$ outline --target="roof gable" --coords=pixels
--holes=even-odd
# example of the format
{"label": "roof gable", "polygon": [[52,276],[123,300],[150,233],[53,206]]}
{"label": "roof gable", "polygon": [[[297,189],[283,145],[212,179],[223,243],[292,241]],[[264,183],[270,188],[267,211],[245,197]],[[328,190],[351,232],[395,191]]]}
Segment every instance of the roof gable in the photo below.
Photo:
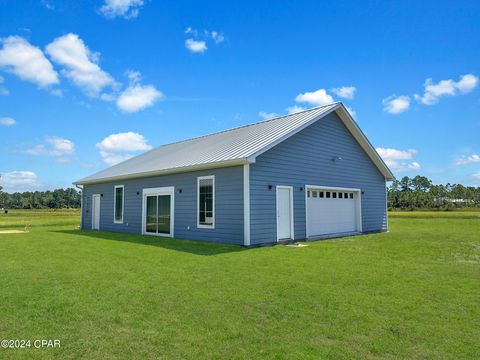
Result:
{"label": "roof gable", "polygon": [[75,184],[84,184],[131,178],[150,176],[169,173],[191,171],[199,169],[238,165],[255,162],[256,157],[335,110],[339,116],[375,164],[387,179],[393,179],[393,175],[364,135],[341,103],[333,103],[327,105],[280,117],[212,134],[161,146],[75,182]]}

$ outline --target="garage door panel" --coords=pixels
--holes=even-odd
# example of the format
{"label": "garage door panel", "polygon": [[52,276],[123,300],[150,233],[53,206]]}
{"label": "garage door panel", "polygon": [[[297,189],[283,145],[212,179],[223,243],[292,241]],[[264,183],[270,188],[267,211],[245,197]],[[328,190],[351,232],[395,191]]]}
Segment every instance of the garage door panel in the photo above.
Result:
{"label": "garage door panel", "polygon": [[308,222],[307,224],[309,236],[314,236],[357,231],[357,194],[350,191],[316,189],[310,188],[307,192],[307,216]]}

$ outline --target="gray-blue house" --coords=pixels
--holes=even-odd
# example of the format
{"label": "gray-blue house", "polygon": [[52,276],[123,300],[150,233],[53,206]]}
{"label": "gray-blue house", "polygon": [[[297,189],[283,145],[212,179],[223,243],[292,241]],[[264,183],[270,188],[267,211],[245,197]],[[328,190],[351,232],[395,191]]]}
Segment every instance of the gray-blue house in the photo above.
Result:
{"label": "gray-blue house", "polygon": [[277,242],[281,240],[304,240],[351,234],[386,231],[388,224],[386,202],[386,181],[394,179],[392,174],[341,102],[328,105],[229,130],[161,146],[150,151],[75,182],[83,187],[81,228],[221,242],[250,246]]}

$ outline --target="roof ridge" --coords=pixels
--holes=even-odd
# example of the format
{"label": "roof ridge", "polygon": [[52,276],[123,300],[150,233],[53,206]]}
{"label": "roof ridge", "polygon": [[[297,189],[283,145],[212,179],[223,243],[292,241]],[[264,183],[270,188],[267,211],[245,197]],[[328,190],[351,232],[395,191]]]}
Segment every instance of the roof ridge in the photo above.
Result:
{"label": "roof ridge", "polygon": [[255,125],[269,122],[280,119],[286,117],[314,110],[341,103],[342,102],[338,101],[327,104],[318,106],[306,109],[294,113],[282,115],[277,117],[256,122],[235,127],[203,135],[195,136],[190,138],[177,141],[165,144],[160,145],[151,150],[144,153],[144,154],[148,153],[165,146],[172,145],[193,140],[199,139],[219,134],[239,129]]}

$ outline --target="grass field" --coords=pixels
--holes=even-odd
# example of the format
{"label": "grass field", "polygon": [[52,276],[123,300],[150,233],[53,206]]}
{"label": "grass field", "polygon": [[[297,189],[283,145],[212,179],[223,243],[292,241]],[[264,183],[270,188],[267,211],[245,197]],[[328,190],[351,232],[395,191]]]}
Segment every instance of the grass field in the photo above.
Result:
{"label": "grass field", "polygon": [[246,249],[240,247],[171,239],[78,230],[78,211],[11,211],[8,215],[0,214],[0,229],[21,229],[28,222],[30,233],[0,236],[0,339],[61,339],[61,349],[0,349],[0,358],[126,358],[274,358],[299,359],[338,358],[478,359],[480,352],[480,212],[410,213],[390,214],[390,232],[311,243],[302,248],[280,246]]}

